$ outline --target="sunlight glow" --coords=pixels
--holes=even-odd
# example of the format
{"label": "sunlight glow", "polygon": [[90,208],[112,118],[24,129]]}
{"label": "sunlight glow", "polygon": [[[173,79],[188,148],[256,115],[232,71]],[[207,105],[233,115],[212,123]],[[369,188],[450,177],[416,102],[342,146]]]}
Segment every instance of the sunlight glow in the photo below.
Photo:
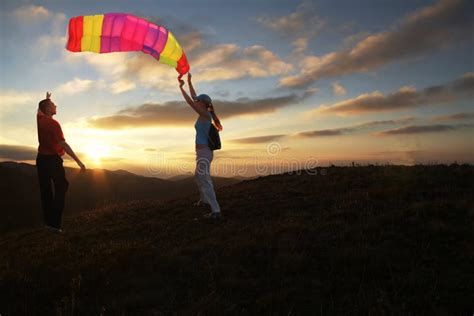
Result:
{"label": "sunlight glow", "polygon": [[110,148],[106,145],[97,141],[89,141],[91,142],[87,142],[84,146],[84,151],[87,156],[89,160],[97,164],[100,164],[101,160],[102,159],[108,157],[109,152]]}

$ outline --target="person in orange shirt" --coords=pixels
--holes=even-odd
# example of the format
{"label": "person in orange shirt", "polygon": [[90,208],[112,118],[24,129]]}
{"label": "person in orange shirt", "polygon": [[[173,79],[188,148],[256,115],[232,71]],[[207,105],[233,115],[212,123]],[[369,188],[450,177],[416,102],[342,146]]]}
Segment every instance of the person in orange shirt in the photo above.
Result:
{"label": "person in orange shirt", "polygon": [[64,207],[65,196],[69,185],[65,175],[62,156],[65,152],[75,160],[81,169],[81,171],[85,171],[85,166],[76,155],[72,149],[66,142],[59,122],[51,117],[56,114],[57,107],[51,100],[51,93],[47,91],[46,98],[39,102],[39,106],[37,114],[37,127],[39,146],[36,161],[44,220],[45,228],[49,229],[56,232],[62,232],[61,227],[61,219]]}

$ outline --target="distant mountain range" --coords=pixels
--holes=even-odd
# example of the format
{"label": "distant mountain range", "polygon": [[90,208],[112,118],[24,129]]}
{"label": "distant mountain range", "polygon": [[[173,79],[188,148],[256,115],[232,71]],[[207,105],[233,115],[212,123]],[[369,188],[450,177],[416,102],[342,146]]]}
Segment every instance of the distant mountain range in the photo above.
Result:
{"label": "distant mountain range", "polygon": [[[92,169],[80,174],[79,169],[66,167],[66,175],[70,184],[67,196],[64,216],[70,216],[83,211],[101,207],[115,203],[136,200],[150,199],[167,200],[194,194],[198,199],[198,191],[192,175],[175,177],[167,180],[151,177],[140,176],[124,170],[111,171],[100,169]],[[42,213],[40,205],[40,196],[36,168],[33,164],[11,162],[0,162],[0,233],[42,223]],[[215,187],[217,188],[237,183],[240,179],[213,177]]]}

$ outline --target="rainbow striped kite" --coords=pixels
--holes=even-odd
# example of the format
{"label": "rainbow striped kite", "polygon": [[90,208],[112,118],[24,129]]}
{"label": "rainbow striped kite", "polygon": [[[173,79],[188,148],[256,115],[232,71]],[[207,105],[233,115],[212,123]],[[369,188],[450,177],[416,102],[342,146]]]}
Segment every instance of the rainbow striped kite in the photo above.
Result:
{"label": "rainbow striped kite", "polygon": [[80,16],[71,18],[69,22],[68,33],[69,35],[66,49],[72,52],[83,52],[88,51],[98,53],[141,51],[151,55],[162,63],[172,66],[178,71],[180,78],[189,71],[190,68],[185,53],[171,32],[161,26],[156,25],[138,17],[129,14],[119,13],[108,13],[108,14],[88,16]]}

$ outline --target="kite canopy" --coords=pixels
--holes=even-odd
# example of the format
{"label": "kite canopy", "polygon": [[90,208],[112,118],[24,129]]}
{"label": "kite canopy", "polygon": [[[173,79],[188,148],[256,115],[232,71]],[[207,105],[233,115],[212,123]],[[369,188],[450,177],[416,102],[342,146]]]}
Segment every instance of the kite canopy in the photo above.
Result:
{"label": "kite canopy", "polygon": [[151,55],[162,63],[175,67],[181,77],[188,72],[190,68],[185,53],[171,32],[161,26],[156,25],[138,17],[129,14],[121,13],[108,13],[108,14],[88,16],[80,16],[71,18],[69,22],[68,33],[69,35],[66,49],[72,52],[83,52],[88,51],[98,53],[141,51]]}

